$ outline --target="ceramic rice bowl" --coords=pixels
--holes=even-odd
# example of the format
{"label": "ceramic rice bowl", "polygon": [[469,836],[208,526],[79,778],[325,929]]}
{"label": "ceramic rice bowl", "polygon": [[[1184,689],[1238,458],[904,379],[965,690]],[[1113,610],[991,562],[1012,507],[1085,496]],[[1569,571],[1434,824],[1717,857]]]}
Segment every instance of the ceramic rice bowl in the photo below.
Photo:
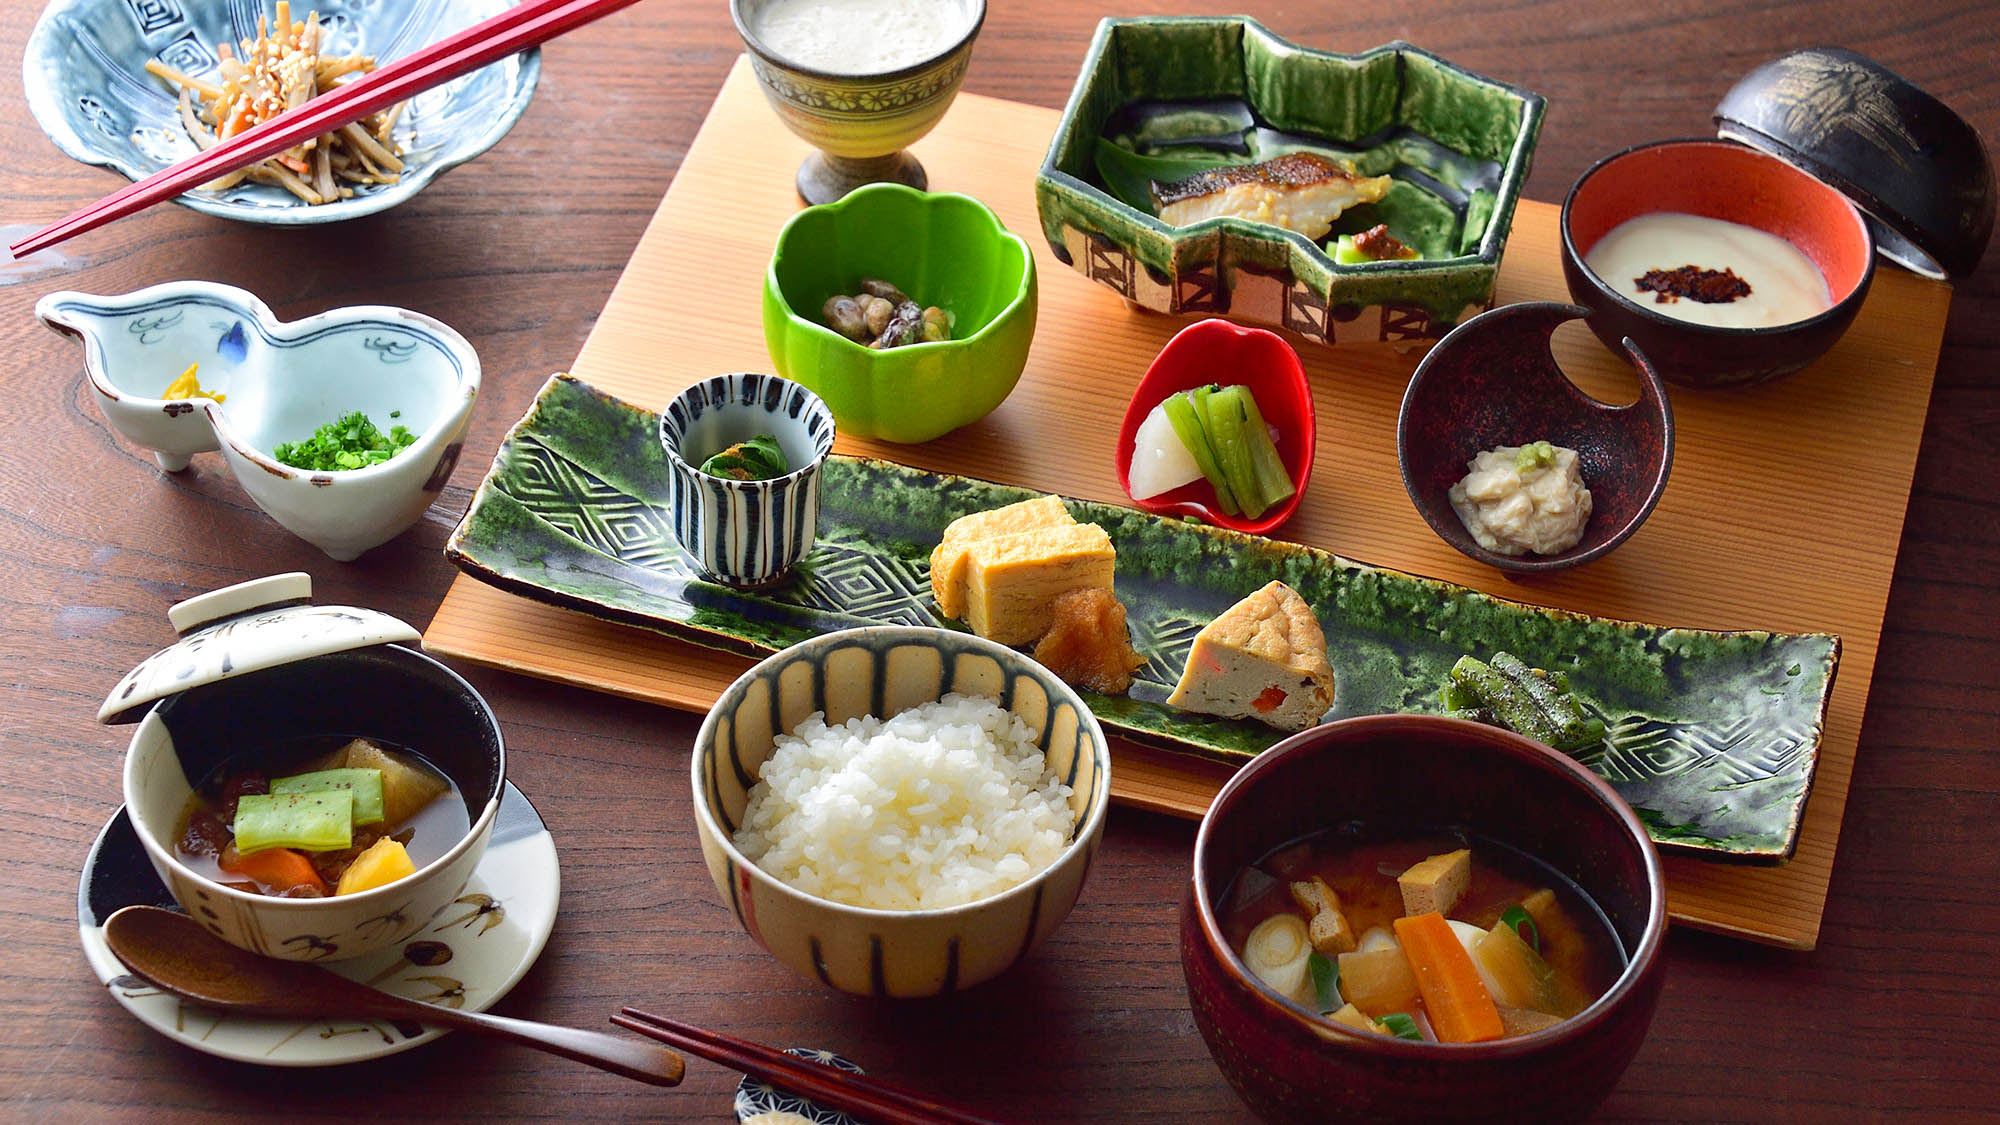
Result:
{"label": "ceramic rice bowl", "polygon": [[[128,746],[124,769],[124,801],[146,855],[176,901],[211,933],[253,953],[294,961],[342,960],[393,947],[413,936],[459,897],[485,851],[496,819],[506,768],[498,721],[475,690],[443,664],[402,645],[376,645],[292,661],[195,687],[158,702],[144,715]],[[465,798],[471,831],[445,855],[402,879],[362,893],[318,899],[274,898],[237,890],[207,880],[183,865],[173,854],[180,818],[195,787],[228,757],[275,747],[288,739],[319,735],[378,738],[415,749],[454,780]],[[216,636],[212,649],[244,645],[254,631],[237,630]]]}
{"label": "ceramic rice bowl", "polygon": [[[144,70],[153,59],[195,77],[213,77],[219,45],[256,37],[257,19],[271,12],[269,2],[199,2],[195,0],[52,0],[36,24],[23,56],[23,92],[36,121],[60,150],[78,161],[108,167],[136,182],[197,151],[179,120],[175,87]],[[502,138],[526,109],[538,82],[542,62],[539,47],[508,57],[412,99],[393,133],[404,150],[405,169],[396,183],[354,185],[352,198],[309,205],[279,186],[245,182],[220,193],[195,190],[176,197],[183,206],[217,217],[277,226],[328,223],[379,212],[413,196],[444,170],[480,155]],[[313,0],[293,5],[296,17],[318,10],[327,54],[369,53],[385,64],[506,9],[510,0]]]}
{"label": "ceramic rice bowl", "polygon": [[[38,300],[36,313],[51,329],[82,339],[93,398],[109,422],[126,438],[153,451],[162,469],[179,472],[194,454],[219,449],[239,484],[269,517],[338,560],[347,561],[403,532],[436,500],[456,466],[482,374],[477,353],[458,332],[423,314],[387,306],[356,306],[326,311],[294,322],[280,322],[264,303],[240,288],[184,280],[113,297],[61,291]],[[383,463],[345,471],[310,471],[283,464],[272,452],[279,444],[309,439],[317,428],[359,409],[385,433],[399,423],[417,433],[415,442]],[[203,390],[223,393],[223,404],[208,398],[166,400],[158,396],[193,362]]]}
{"label": "ceramic rice bowl", "polygon": [[[795,973],[845,993],[902,998],[936,996],[972,987],[1002,973],[1054,930],[1075,904],[1098,847],[1108,804],[1109,754],[1100,724],[1072,690],[1046,669],[1011,649],[969,634],[921,627],[870,627],[827,634],[796,644],[759,663],[725,691],[701,727],[693,752],[691,776],[697,832],[716,889],[743,927]],[[1038,732],[1050,771],[1071,786],[1077,825],[1057,861],[1037,875],[991,898],[947,909],[899,911],[846,906],[795,890],[749,861],[731,842],[747,807],[749,791],[779,736],[820,710],[830,725],[864,714],[890,715],[933,701],[951,692],[994,698]]]}
{"label": "ceramic rice bowl", "polygon": [[[814,393],[793,382],[771,375],[742,373],[712,377],[695,384],[678,395],[660,415],[659,434],[670,468],[674,535],[704,576],[729,586],[754,587],[778,580],[812,549],[816,537],[820,469],[834,446],[834,416]],[[702,473],[699,464],[727,447],[762,435],[775,436],[792,471],[774,479],[741,481]]]}
{"label": "ceramic rice bowl", "polygon": [[[1515,1120],[1542,1122],[1582,1118],[1608,1093],[1638,1050],[1654,1015],[1665,973],[1660,953],[1668,921],[1661,864],[1640,820],[1605,782],[1568,757],[1511,731],[1442,716],[1381,715],[1335,721],[1289,738],[1246,765],[1217,795],[1196,835],[1192,885],[1181,912],[1181,956],[1193,1018],[1225,1078],[1259,1115],[1272,1122],[1319,1122],[1334,1117],[1376,1121]],[[1567,1022],[1533,1034],[1481,1043],[1413,1042],[1346,1029],[1286,1002],[1254,978],[1224,938],[1218,912],[1229,884],[1242,869],[1293,840],[1352,821],[1373,826],[1458,827],[1527,853],[1571,879],[1602,908],[1629,962],[1607,993]]]}

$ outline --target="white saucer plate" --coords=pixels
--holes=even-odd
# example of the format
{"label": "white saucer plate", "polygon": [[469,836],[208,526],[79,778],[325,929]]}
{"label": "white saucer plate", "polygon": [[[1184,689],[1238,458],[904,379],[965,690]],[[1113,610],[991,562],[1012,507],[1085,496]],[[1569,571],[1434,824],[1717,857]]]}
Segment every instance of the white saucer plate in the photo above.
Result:
{"label": "white saucer plate", "polygon": [[[532,804],[510,781],[506,786],[490,845],[462,895],[401,948],[323,966],[332,972],[410,998],[469,1011],[483,1011],[505,996],[537,960],[553,930],[560,894],[560,874],[553,840]],[[122,807],[96,839],[82,874],[78,907],[81,942],[85,956],[115,1002],[156,1031],[187,1046],[223,1058],[275,1066],[327,1066],[374,1059],[407,1050],[443,1035],[443,1030],[388,1021],[267,1019],[231,1014],[186,1004],[132,976],[106,945],[102,924],[116,910],[134,903],[177,908],[148,861]]]}

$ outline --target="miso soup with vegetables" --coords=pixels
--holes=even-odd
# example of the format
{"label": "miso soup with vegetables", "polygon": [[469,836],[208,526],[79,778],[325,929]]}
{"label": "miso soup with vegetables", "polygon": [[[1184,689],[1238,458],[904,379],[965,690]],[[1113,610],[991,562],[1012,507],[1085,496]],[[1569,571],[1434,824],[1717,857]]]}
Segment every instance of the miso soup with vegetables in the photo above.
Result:
{"label": "miso soup with vegetables", "polygon": [[1554,1026],[1586,1009],[1615,982],[1626,964],[1622,947],[1600,909],[1568,880],[1534,858],[1486,839],[1445,832],[1389,840],[1339,828],[1283,846],[1237,876],[1224,899],[1224,935],[1252,974],[1291,1003],[1358,1032],[1429,1042],[1475,1042],[1525,1035]]}
{"label": "miso soup with vegetables", "polygon": [[180,823],[175,856],[197,874],[237,890],[276,897],[315,898],[358,893],[387,885],[442,857],[468,833],[471,821],[461,793],[449,779],[415,753],[365,739],[307,739],[276,754],[244,755],[225,763],[198,786]]}

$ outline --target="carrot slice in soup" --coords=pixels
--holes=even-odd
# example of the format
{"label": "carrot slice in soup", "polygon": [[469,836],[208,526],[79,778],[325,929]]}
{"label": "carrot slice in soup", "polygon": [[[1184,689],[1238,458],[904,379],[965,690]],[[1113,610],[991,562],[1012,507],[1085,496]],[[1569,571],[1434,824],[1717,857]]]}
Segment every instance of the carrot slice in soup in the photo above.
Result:
{"label": "carrot slice in soup", "polygon": [[1441,1042],[1476,1042],[1500,1038],[1504,1033],[1504,1024],[1471,959],[1440,912],[1395,919],[1394,930],[1411,965],[1431,1024]]}

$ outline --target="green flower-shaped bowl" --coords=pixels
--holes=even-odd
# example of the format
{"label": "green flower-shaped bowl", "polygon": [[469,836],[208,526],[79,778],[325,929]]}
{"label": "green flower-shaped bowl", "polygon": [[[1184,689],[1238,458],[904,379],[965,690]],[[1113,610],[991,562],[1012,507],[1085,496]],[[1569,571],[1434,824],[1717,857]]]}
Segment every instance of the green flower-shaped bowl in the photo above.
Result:
{"label": "green flower-shaped bowl", "polygon": [[[1544,115],[1541,96],[1464,70],[1401,41],[1351,56],[1315,51],[1287,42],[1248,18],[1108,18],[1100,23],[1035,185],[1042,229],[1056,257],[1139,306],[1170,314],[1220,316],[1275,325],[1324,343],[1432,338],[1490,304],[1501,256]],[[1321,244],[1278,227],[1229,216],[1172,227],[1132,201],[1148,194],[1146,172],[1172,164],[1191,147],[1255,154],[1305,150],[1348,161],[1362,174],[1394,177],[1382,202],[1350,208],[1335,224],[1334,233],[1351,233],[1381,223],[1423,253],[1422,260],[1336,264]],[[1135,139],[1145,152],[1112,144],[1109,132]]]}
{"label": "green flower-shaped bowl", "polygon": [[[1007,231],[990,209],[965,194],[929,194],[894,184],[875,184],[856,190],[837,202],[801,210],[780,232],[766,276],[762,311],[766,342],[777,372],[813,390],[831,409],[842,434],[906,443],[927,442],[986,416],[1010,394],[1023,372],[1037,316],[1037,282],[1031,250],[1023,239]],[[830,296],[856,293],[863,277],[890,281],[923,305],[943,307],[954,319],[951,340],[872,351],[822,324],[819,311]]]}

